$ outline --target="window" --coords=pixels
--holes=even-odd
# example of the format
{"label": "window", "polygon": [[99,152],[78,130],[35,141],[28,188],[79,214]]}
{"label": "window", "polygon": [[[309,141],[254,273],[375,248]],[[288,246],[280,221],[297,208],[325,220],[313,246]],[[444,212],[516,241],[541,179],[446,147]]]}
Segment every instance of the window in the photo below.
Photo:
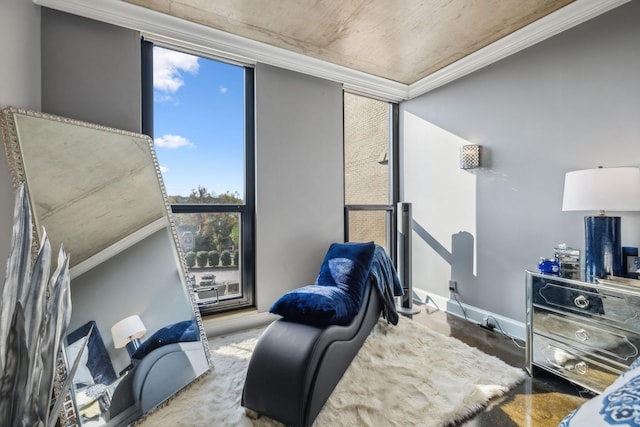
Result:
{"label": "window", "polygon": [[157,155],[174,219],[179,240],[188,270],[188,281],[194,290],[202,315],[246,307],[253,305],[253,251],[252,244],[254,193],[253,184],[253,69],[223,62],[143,42],[143,78],[145,85],[143,121],[144,132],[153,136]]}
{"label": "window", "polygon": [[395,207],[398,195],[395,160],[397,156],[397,105],[349,93],[344,93],[344,158],[345,180],[345,216],[346,232],[345,241],[373,241],[386,248],[388,253],[395,259],[396,235]]}

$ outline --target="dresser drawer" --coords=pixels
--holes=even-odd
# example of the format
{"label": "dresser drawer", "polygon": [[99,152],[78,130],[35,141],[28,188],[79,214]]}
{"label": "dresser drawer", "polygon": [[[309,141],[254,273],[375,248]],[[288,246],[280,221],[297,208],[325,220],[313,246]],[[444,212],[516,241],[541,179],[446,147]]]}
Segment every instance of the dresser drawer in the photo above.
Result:
{"label": "dresser drawer", "polygon": [[532,363],[537,366],[566,378],[573,382],[589,389],[600,393],[620,375],[622,371],[592,358],[587,354],[575,349],[566,346],[561,343],[549,338],[541,336],[537,334],[533,334],[533,346]]}
{"label": "dresser drawer", "polygon": [[603,322],[628,329],[640,330],[640,297],[637,295],[595,285],[591,285],[583,282],[581,284],[544,277],[532,277],[532,301],[534,305],[562,311],[566,311],[583,316],[596,318]]}
{"label": "dresser drawer", "polygon": [[639,356],[640,340],[640,334],[613,328],[576,317],[551,312],[538,308],[534,308],[533,319],[533,332],[546,336],[587,353],[608,360],[619,365],[622,370],[632,363]]}

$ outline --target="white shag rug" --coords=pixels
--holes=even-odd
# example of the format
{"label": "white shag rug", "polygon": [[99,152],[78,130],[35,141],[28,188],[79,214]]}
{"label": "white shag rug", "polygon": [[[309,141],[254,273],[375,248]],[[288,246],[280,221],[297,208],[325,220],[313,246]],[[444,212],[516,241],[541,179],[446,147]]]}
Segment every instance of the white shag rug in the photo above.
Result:
{"label": "white shag rug", "polygon": [[[525,372],[467,345],[456,339],[439,334],[416,322],[401,317],[398,326],[389,325],[382,319],[377,324],[314,422],[314,427],[335,426],[444,426],[463,419],[485,407],[492,398],[502,395],[525,378]],[[248,418],[240,404],[246,371],[255,344],[264,327],[209,340],[214,369],[138,424],[145,427],[168,426],[208,426],[273,427],[283,425],[265,417],[254,420]]]}

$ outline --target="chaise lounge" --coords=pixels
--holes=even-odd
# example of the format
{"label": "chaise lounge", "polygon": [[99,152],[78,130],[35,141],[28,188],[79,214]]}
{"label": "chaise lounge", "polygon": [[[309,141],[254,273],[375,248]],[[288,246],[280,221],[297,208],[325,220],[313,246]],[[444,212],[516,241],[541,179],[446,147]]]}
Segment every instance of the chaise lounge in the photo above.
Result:
{"label": "chaise lounge", "polygon": [[[389,323],[397,324],[398,318],[393,297],[402,295],[402,289],[393,266],[384,249],[373,244],[332,244],[323,263],[316,284],[298,289],[284,295],[271,307],[271,312],[284,316],[268,327],[258,341],[249,364],[242,397],[242,403],[250,417],[264,415],[290,426],[310,426],[315,419],[382,313]],[[352,316],[337,314],[332,305],[339,305],[345,289],[358,304]]]}

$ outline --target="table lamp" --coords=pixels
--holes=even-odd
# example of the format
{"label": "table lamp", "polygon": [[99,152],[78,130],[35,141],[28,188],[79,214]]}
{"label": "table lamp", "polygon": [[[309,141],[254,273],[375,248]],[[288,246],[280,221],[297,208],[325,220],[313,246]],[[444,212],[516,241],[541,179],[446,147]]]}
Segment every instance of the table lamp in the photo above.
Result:
{"label": "table lamp", "polygon": [[140,344],[140,339],[146,332],[146,328],[138,315],[133,315],[121,320],[112,326],[111,331],[115,348],[120,348],[125,347],[131,357]]}
{"label": "table lamp", "polygon": [[584,216],[585,238],[585,275],[588,280],[599,277],[618,276],[623,275],[621,240],[620,234],[621,226],[620,216],[606,216],[604,211],[640,211],[640,169],[633,167],[619,167],[607,168],[599,167],[595,169],[580,170],[566,173],[565,178],[562,211],[600,211],[598,216]]}

